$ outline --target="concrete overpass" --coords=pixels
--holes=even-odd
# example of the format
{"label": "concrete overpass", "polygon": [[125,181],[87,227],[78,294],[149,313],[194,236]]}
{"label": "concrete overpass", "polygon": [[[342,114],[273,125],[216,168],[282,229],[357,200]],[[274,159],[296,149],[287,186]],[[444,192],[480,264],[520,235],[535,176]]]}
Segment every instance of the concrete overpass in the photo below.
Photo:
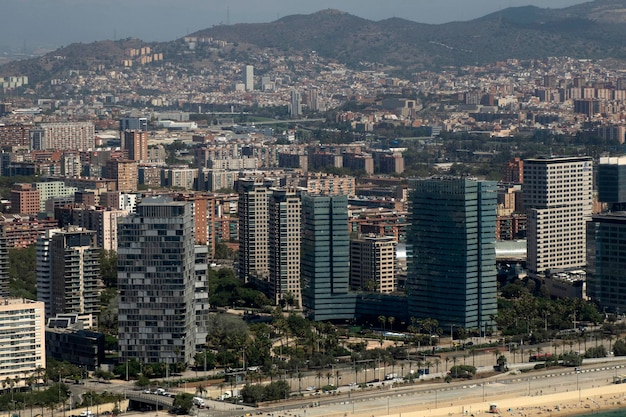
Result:
{"label": "concrete overpass", "polygon": [[129,402],[129,409],[139,411],[148,411],[169,409],[172,408],[174,399],[170,397],[144,393],[140,392],[127,392],[126,397]]}

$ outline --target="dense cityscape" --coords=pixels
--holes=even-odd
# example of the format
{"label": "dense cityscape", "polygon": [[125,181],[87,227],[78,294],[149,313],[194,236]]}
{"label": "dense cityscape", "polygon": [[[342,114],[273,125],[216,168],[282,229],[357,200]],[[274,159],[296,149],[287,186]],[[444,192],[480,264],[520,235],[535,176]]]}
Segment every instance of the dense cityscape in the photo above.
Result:
{"label": "dense cityscape", "polygon": [[[170,43],[147,44],[135,39],[69,46],[37,58],[0,65],[0,412],[13,416],[63,414],[86,416],[153,411],[208,416],[251,415],[335,415],[389,415],[427,410],[434,415],[465,415],[473,409],[500,414],[496,401],[529,395],[521,404],[528,406],[539,391],[563,393],[559,407],[572,400],[583,414],[582,389],[590,405],[603,394],[605,406],[618,407],[626,377],[617,370],[626,364],[624,272],[626,268],[626,72],[614,61],[555,56],[425,70],[407,74],[380,63],[361,62],[356,66],[310,51],[261,48],[197,33]],[[110,57],[76,59],[86,49],[110,49]],[[537,379],[559,374],[563,381],[543,387]],[[478,382],[483,394],[462,394]],[[510,390],[488,385],[499,381]]]}

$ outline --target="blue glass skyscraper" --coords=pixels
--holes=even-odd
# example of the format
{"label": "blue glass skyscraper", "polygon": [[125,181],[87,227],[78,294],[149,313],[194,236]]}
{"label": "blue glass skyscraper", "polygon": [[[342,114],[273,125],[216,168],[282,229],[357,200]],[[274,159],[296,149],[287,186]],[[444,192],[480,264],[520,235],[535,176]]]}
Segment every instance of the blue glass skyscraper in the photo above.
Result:
{"label": "blue glass skyscraper", "polygon": [[306,315],[313,320],[348,320],[354,317],[356,296],[349,292],[349,238],[347,196],[337,196],[304,195],[302,201],[301,279],[303,307]]}
{"label": "blue glass skyscraper", "polygon": [[484,329],[493,323],[493,317],[497,312],[497,293],[495,250],[495,235],[497,194],[495,182],[461,178],[446,177],[414,180],[410,185],[410,227],[407,237],[408,251],[407,255],[408,267],[407,285],[408,295],[408,315],[417,319],[435,318],[442,327],[453,326]]}

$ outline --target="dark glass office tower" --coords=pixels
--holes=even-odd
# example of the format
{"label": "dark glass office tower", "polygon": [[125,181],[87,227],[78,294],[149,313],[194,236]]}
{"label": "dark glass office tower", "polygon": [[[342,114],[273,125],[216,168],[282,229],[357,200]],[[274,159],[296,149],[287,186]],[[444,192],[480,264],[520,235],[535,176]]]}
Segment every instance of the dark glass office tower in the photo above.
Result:
{"label": "dark glass office tower", "polygon": [[348,320],[354,318],[355,304],[355,296],[348,293],[349,285],[349,238],[347,196],[334,196],[304,195],[302,201],[301,279],[303,309],[308,317],[313,320]]}
{"label": "dark glass office tower", "polygon": [[496,282],[495,237],[497,195],[495,182],[482,182],[471,179],[446,177],[415,180],[411,182],[410,207],[410,228],[407,235],[408,251],[407,255],[408,267],[407,287],[409,317],[437,319],[441,327],[456,326],[466,328],[476,328],[484,330],[493,323],[492,317],[497,313]]}
{"label": "dark glass office tower", "polygon": [[626,165],[626,156],[619,157],[602,157],[599,162],[597,172],[598,200],[607,205],[609,212],[594,215],[591,222],[587,222],[586,257],[587,264],[586,275],[586,292],[590,299],[598,305],[601,310],[622,314],[626,309],[626,277],[624,273],[626,269],[626,210]]}

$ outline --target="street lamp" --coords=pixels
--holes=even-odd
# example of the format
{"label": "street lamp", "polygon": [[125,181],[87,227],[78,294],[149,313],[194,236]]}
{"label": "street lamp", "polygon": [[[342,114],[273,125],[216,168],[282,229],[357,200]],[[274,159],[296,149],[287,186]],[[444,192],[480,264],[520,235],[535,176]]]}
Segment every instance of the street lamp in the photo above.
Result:
{"label": "street lamp", "polygon": [[129,363],[130,359],[127,359],[126,362],[126,380],[128,383],[129,379]]}

